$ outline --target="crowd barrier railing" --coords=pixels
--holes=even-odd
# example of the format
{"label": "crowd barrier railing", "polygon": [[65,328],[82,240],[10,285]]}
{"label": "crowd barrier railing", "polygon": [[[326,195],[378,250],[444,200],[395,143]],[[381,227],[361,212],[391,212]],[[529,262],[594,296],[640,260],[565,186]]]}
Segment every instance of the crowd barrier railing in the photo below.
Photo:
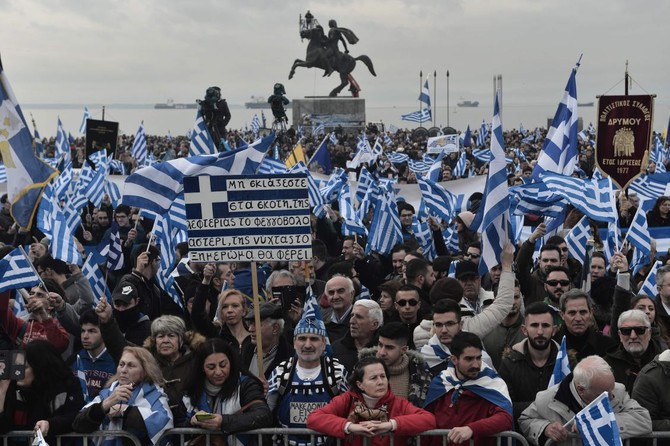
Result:
{"label": "crowd barrier railing", "polygon": [[[645,435],[636,436],[633,438],[622,439],[623,446],[629,446],[632,444],[643,444],[646,446],[664,446],[670,444],[670,431],[655,431]],[[572,446],[581,446],[582,442],[580,436],[570,432],[568,440]],[[555,446],[562,443],[551,440],[547,440],[544,444],[544,446]],[[644,443],[640,443],[639,440],[649,440]]]}
{"label": "crowd barrier railing", "polygon": [[[110,437],[125,438],[131,440],[134,446],[142,446],[141,442],[135,435],[122,431],[94,431],[96,432],[86,434],[82,433],[68,433],[57,436],[57,444],[48,446],[61,446],[62,440],[69,438],[83,439],[83,446],[87,446],[95,444],[89,440],[99,437]],[[11,431],[2,435],[3,442],[3,446],[8,446],[9,438],[23,438],[28,439],[28,445],[35,436],[35,431]]]}

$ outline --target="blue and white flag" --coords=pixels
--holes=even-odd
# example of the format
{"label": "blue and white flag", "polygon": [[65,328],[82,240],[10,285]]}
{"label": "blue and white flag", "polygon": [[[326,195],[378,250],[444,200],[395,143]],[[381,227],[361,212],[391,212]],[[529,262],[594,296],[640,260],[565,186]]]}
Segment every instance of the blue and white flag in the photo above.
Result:
{"label": "blue and white flag", "polygon": [[340,213],[344,221],[341,230],[343,236],[359,234],[367,236],[368,231],[355,211],[351,201],[351,191],[348,182],[345,182],[339,190],[338,200]]}
{"label": "blue and white flag", "polygon": [[335,132],[333,131],[332,131],[329,136],[329,141],[334,145],[338,144],[339,141]]}
{"label": "blue and white flag", "polygon": [[580,262],[580,264],[584,264],[586,258],[587,242],[591,234],[588,218],[584,215],[579,221],[564,238],[568,248],[570,257],[571,257]]}
{"label": "blue and white flag", "polygon": [[571,371],[567,349],[566,337],[563,335],[562,341],[558,350],[552,375],[550,379],[548,384],[548,388],[558,384],[567,376],[571,373]]}
{"label": "blue and white flag", "polygon": [[423,160],[414,160],[410,158],[407,161],[409,169],[413,172],[417,174],[425,174],[431,169],[432,162],[427,162]]}
{"label": "blue and white flag", "polygon": [[401,115],[401,120],[420,123],[431,121],[432,117],[431,111],[428,107],[421,110],[407,114]]}
{"label": "blue and white flag", "polygon": [[0,65],[0,121],[3,125],[2,148],[2,156],[7,176],[7,192],[9,201],[11,205],[11,214],[18,225],[22,228],[31,229],[34,214],[38,206],[43,189],[58,173],[57,171],[37,158],[32,146],[32,137],[28,128],[20,107],[12,91],[8,80],[1,64]]}
{"label": "blue and white flag", "polygon": [[656,200],[660,196],[670,194],[670,173],[656,173],[658,174],[642,175],[636,178],[630,185],[630,190],[635,192],[644,197]]}
{"label": "blue and white flag", "polygon": [[55,144],[55,155],[59,158],[65,155],[70,155],[70,146],[68,138],[67,133],[64,129],[60,118],[58,118],[57,131],[56,139]]}
{"label": "blue and white flag", "polygon": [[356,190],[355,195],[356,201],[360,204],[365,196],[366,192],[377,179],[372,175],[366,167],[362,167],[359,176]]}
{"label": "blue and white flag", "polygon": [[21,248],[16,248],[0,260],[0,293],[8,290],[29,287],[40,283],[40,279],[29,261],[24,254]]}
{"label": "blue and white flag", "polygon": [[480,209],[471,225],[472,230],[476,229],[481,232],[482,253],[479,265],[479,271],[482,276],[499,264],[503,248],[512,239],[509,214],[510,201],[508,189],[504,144],[504,139],[499,104],[499,98],[500,92],[498,92],[495,99],[491,145],[491,152],[493,157],[489,165],[488,174]]}
{"label": "blue and white flag", "polygon": [[92,117],[87,107],[85,105],[83,113],[82,121],[79,128],[79,133],[83,135],[87,134],[86,133],[87,120],[92,118],[90,117]]}
{"label": "blue and white flag", "polygon": [[428,179],[417,177],[417,181],[419,185],[426,207],[430,214],[438,217],[447,222],[450,222],[455,214],[454,208],[455,204],[455,196],[445,189],[439,184]]}
{"label": "blue and white flag", "polygon": [[442,162],[445,155],[444,149],[442,150],[437,157],[432,163],[429,169],[426,174],[427,178],[434,182],[438,182],[442,169]]}
{"label": "blue and white flag", "polygon": [[651,237],[649,231],[646,214],[641,207],[639,207],[627,232],[626,239],[635,247],[636,251],[640,251],[643,255],[648,256],[651,252]]}
{"label": "blue and white flag", "polygon": [[477,147],[485,147],[486,145],[486,141],[488,137],[488,128],[484,120],[482,123],[477,136],[476,143]]}
{"label": "blue and white flag", "polygon": [[418,242],[424,256],[427,260],[432,262],[437,256],[433,235],[430,225],[427,220],[420,221],[415,214],[412,223],[412,231]]}
{"label": "blue and white flag", "polygon": [[426,79],[418,99],[420,102],[426,104],[427,108],[431,110],[431,106],[430,93],[429,88],[428,79]]}
{"label": "blue and white flag", "polygon": [[258,168],[257,173],[262,174],[281,174],[286,173],[286,164],[280,160],[269,157],[265,157],[261,163]]}
{"label": "blue and white flag", "polygon": [[259,131],[261,127],[261,123],[259,118],[257,114],[254,114],[254,116],[251,122],[251,129],[254,135],[258,135]]}
{"label": "blue and white flag", "polygon": [[174,243],[175,244],[187,241],[187,221],[184,196],[183,193],[178,195],[168,212],[172,229],[172,235]]}
{"label": "blue and white flag", "polygon": [[622,442],[617,422],[609,401],[609,396],[607,391],[605,391],[575,415],[575,422],[581,437],[584,445],[589,446],[622,446]]}
{"label": "blue and white flag", "polygon": [[175,199],[183,189],[183,178],[187,176],[206,175],[238,175],[255,173],[274,137],[272,132],[270,142],[260,140],[246,147],[229,152],[221,152],[215,155],[204,155],[172,160],[141,169],[131,175],[126,179],[122,203],[161,214],[167,212]]}
{"label": "blue and white flag", "polygon": [[95,306],[99,301],[101,296],[105,296],[108,302],[111,302],[111,294],[103,275],[99,267],[94,261],[95,256],[89,255],[82,266],[82,273],[89,283],[93,291],[94,301]]}
{"label": "blue and white flag", "polygon": [[107,270],[115,271],[122,268],[124,264],[124,256],[119,233],[118,224],[113,220],[110,230],[110,236],[109,240],[103,240],[98,247],[98,249],[101,255],[107,258]]}
{"label": "blue and white flag", "polygon": [[111,173],[117,173],[122,175],[126,175],[126,169],[124,163],[119,160],[114,159],[110,161],[110,168]]}
{"label": "blue and white flag", "polygon": [[475,148],[477,149],[473,149],[472,153],[474,157],[478,160],[483,163],[489,163],[492,157],[491,151],[488,149],[479,149]]}
{"label": "blue and white flag", "polygon": [[326,204],[314,179],[303,162],[301,160],[291,168],[290,173],[301,173],[306,174],[308,185],[308,194],[310,205],[315,216],[319,218],[325,217],[327,214],[325,204]]}
{"label": "blue and white flag", "polygon": [[462,152],[453,170],[453,176],[456,178],[463,178],[466,173],[466,163],[467,159],[465,151],[463,152]]}
{"label": "blue and white flag", "polygon": [[662,266],[662,262],[656,261],[648,273],[646,278],[639,290],[639,294],[645,294],[654,298],[658,293],[656,285],[656,275],[658,268]]}
{"label": "blue and white flag", "polygon": [[318,135],[325,134],[325,125],[324,123],[320,123],[315,127],[313,129],[312,134],[314,135]]}
{"label": "blue and white flag", "polygon": [[113,208],[115,209],[120,204],[122,195],[119,188],[117,184],[107,179],[105,183],[104,189],[104,193],[106,193],[109,197]]}
{"label": "blue and white flag", "polygon": [[155,241],[160,250],[159,263],[158,271],[156,275],[156,279],[159,285],[172,299],[179,307],[184,308],[184,304],[183,300],[174,287],[175,281],[171,274],[176,262],[175,251],[175,241],[173,235],[174,231],[169,214],[157,217],[154,226]]}
{"label": "blue and white flag", "polygon": [[560,195],[556,194],[548,188],[545,184],[540,182],[509,187],[510,199],[510,210],[515,215],[519,215],[532,214],[555,218],[562,216],[563,212],[566,208],[567,204]]}
{"label": "blue and white flag", "polygon": [[107,175],[108,165],[99,164],[95,171],[91,168],[90,164],[86,163],[80,172],[78,188],[89,200],[96,207],[100,207],[105,194],[105,183],[107,179]]}
{"label": "blue and white flag", "polygon": [[193,130],[191,133],[191,142],[188,148],[188,156],[201,155],[211,155],[216,154],[217,150],[211,135],[209,133],[205,121],[200,112],[198,114],[193,125]]}
{"label": "blue and white flag", "polygon": [[409,161],[409,155],[402,153],[393,152],[389,152],[385,154],[386,158],[393,164],[401,164]]}
{"label": "blue and white flag", "polygon": [[147,142],[145,133],[144,129],[143,120],[141,123],[136,134],[131,150],[131,154],[136,160],[138,166],[144,164],[148,153],[147,146]]}
{"label": "blue and white flag", "polygon": [[396,201],[393,192],[384,189],[374,205],[374,213],[369,232],[368,242],[366,248],[366,255],[373,251],[383,255],[388,255],[396,244],[402,243],[403,239],[401,225]]}
{"label": "blue and white flag", "polygon": [[472,139],[471,132],[469,125],[468,125],[466,130],[462,138],[461,146],[465,147],[471,147],[472,143]]}
{"label": "blue and white flag", "polygon": [[45,190],[41,200],[36,221],[38,228],[42,231],[49,241],[49,250],[53,258],[62,260],[66,263],[75,264],[81,266],[83,260],[72,235],[71,228],[68,227],[66,218],[61,209],[58,203],[52,186],[50,184]]}
{"label": "blue and white flag", "polygon": [[613,196],[611,178],[598,181],[589,180],[585,180],[569,176],[546,172],[541,175],[541,181],[545,183],[549,189],[558,195],[562,195],[571,204],[593,220],[605,222],[615,222],[617,213]]}
{"label": "blue and white flag", "polygon": [[0,163],[0,183],[6,183],[7,181],[7,172],[4,163]]}
{"label": "blue and white flag", "polygon": [[578,125],[576,78],[577,69],[579,65],[579,61],[576,67],[572,70],[561,101],[554,117],[536,164],[531,175],[536,181],[540,180],[543,172],[552,172],[565,175],[571,175],[577,162],[578,150],[577,123]]}

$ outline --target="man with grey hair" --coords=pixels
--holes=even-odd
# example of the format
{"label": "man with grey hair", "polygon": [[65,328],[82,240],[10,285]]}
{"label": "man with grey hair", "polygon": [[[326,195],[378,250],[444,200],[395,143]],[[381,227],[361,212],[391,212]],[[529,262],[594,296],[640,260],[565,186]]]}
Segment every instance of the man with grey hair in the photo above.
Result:
{"label": "man with grey hair", "polygon": [[347,370],[350,374],[358,360],[358,355],[360,351],[366,348],[371,348],[377,345],[378,337],[377,333],[383,322],[383,313],[378,303],[370,299],[362,299],[355,302],[352,309],[348,333],[333,344],[333,354]]}
{"label": "man with grey hair", "polygon": [[658,292],[658,296],[656,300],[657,304],[657,318],[664,323],[665,327],[670,326],[670,265],[666,265],[658,268],[656,275],[656,287]]}
{"label": "man with grey hair", "polygon": [[594,328],[595,323],[592,310],[592,303],[587,293],[579,289],[573,289],[561,295],[559,302],[560,312],[563,323],[560,329],[554,338],[558,343],[565,336],[568,351],[573,349],[577,361],[594,354],[604,357],[609,350],[617,347],[617,341],[601,333]]}
{"label": "man with grey hair", "polygon": [[333,343],[345,336],[349,330],[349,326],[355,293],[355,288],[352,280],[347,277],[340,275],[336,275],[326,282],[325,292],[330,306],[332,310],[332,314],[329,321],[325,321],[329,340]]}
{"label": "man with grey hair", "polygon": [[652,431],[652,422],[648,411],[630,397],[621,383],[616,383],[610,367],[601,357],[594,355],[585,358],[577,364],[573,372],[559,384],[537,394],[535,401],[522,413],[518,421],[523,435],[534,444],[543,445],[549,438],[560,445],[569,445],[568,434],[576,432],[573,417],[582,409],[604,392],[608,392],[612,409],[623,439],[646,435]]}
{"label": "man with grey hair", "polygon": [[624,384],[628,392],[631,396],[634,383],[641,369],[663,351],[660,344],[651,340],[651,324],[645,313],[640,310],[635,309],[622,312],[618,319],[618,334],[620,342],[617,348],[608,352],[605,359],[611,367],[617,382]]}

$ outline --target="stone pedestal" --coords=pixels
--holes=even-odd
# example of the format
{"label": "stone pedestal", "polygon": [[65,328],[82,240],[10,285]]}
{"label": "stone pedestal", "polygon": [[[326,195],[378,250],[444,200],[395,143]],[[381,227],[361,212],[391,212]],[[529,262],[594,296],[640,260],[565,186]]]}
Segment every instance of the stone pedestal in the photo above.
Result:
{"label": "stone pedestal", "polygon": [[365,128],[366,122],[365,99],[361,98],[345,97],[307,97],[303,99],[294,99],[292,112],[293,124],[296,130],[300,124],[306,129],[310,128],[314,128],[323,123],[327,133],[341,125],[345,133],[358,133]]}

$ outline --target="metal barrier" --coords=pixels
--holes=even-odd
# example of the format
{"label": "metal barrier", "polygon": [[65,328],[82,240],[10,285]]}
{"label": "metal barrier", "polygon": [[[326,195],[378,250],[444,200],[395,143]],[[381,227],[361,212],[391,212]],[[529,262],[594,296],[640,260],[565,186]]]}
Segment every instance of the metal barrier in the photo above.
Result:
{"label": "metal barrier", "polygon": [[[140,440],[135,436],[124,431],[94,431],[96,432],[86,434],[82,433],[68,433],[57,436],[57,444],[54,446],[61,446],[62,439],[69,438],[83,439],[83,446],[89,446],[89,439],[100,437],[113,437],[126,438],[133,442],[134,446],[142,446]],[[12,431],[2,435],[3,441],[3,446],[8,446],[8,440],[11,438],[25,438],[28,440],[28,444],[31,444],[32,440],[35,436],[35,431]]]}
{"label": "metal barrier", "polygon": [[[640,436],[636,436],[633,438],[622,439],[623,445],[626,446],[631,446],[631,441],[638,442],[638,440],[651,440],[651,445],[648,441],[644,446],[659,446],[659,439],[663,439],[661,443],[664,446],[670,444],[670,432],[666,431],[656,431],[649,434]],[[572,446],[579,446],[583,444],[579,435],[570,432],[568,440]],[[555,446],[564,442],[556,442],[552,440],[547,440],[544,444],[544,446]]]}
{"label": "metal barrier", "polygon": [[[309,445],[316,446],[316,437],[324,437],[324,435],[316,431],[308,429],[292,428],[264,428],[238,433],[242,435],[252,435],[257,437],[257,444],[262,444],[263,436],[283,436],[282,442],[284,446],[290,446],[289,441],[289,436],[302,436],[309,437]],[[206,435],[206,446],[210,446],[210,436],[218,433],[209,430],[190,428],[174,428],[167,431],[160,437],[159,442],[168,437],[178,435],[180,440],[179,444],[184,444],[187,435]],[[529,446],[528,442],[521,434],[511,431],[506,431],[493,436],[496,440],[497,446],[502,446],[505,444],[511,444],[511,439],[517,442],[517,446]],[[416,445],[421,446],[421,438],[426,437],[442,436],[442,446],[447,446],[447,439],[448,429],[437,429],[424,432],[416,436],[417,440]],[[391,436],[390,446],[394,446],[394,438],[391,434],[386,434]],[[337,439],[337,446],[342,445],[342,439]],[[370,439],[366,437],[364,443],[365,445],[369,444]],[[470,445],[474,444],[473,440],[470,440]],[[230,435],[236,437],[235,433]]]}

